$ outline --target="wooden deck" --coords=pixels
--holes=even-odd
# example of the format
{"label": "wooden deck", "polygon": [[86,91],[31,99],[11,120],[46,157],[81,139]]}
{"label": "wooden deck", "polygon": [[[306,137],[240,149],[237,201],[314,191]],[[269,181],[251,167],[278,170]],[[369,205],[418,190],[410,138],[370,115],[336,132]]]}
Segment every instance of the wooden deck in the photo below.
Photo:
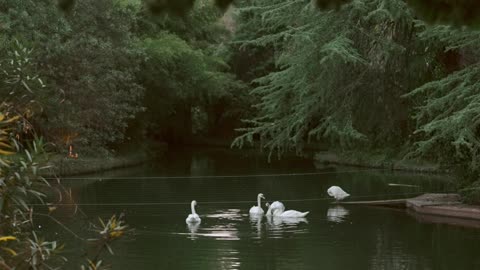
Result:
{"label": "wooden deck", "polygon": [[406,205],[408,208],[413,210],[419,213],[432,215],[454,217],[459,218],[480,220],[480,206],[476,205],[472,205],[462,204],[459,194],[425,194],[420,196],[407,200]]}
{"label": "wooden deck", "polygon": [[388,207],[405,208],[407,199],[395,199],[391,200],[384,200],[364,201],[351,201],[339,202],[336,204],[345,205],[360,205],[379,206]]}
{"label": "wooden deck", "polygon": [[430,193],[407,199],[382,200],[366,201],[347,201],[337,202],[337,204],[344,205],[358,205],[384,207],[399,208],[407,208],[409,213],[410,214],[419,220],[427,222],[438,223],[444,223],[469,227],[480,228],[480,206],[463,204],[459,195],[457,194],[440,194]]}

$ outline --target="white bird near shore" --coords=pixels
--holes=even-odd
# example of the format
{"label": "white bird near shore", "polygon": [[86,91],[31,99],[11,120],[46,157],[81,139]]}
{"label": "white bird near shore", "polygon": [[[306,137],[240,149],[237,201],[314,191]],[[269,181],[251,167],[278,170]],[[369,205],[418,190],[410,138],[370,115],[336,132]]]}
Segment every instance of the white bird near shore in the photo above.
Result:
{"label": "white bird near shore", "polygon": [[195,223],[199,223],[201,222],[201,218],[199,216],[196,212],[195,209],[195,205],[196,207],[197,203],[194,199],[191,203],[191,209],[192,213],[188,215],[188,217],[186,219],[186,223],[188,224]]}
{"label": "white bird near shore", "polygon": [[327,191],[328,195],[334,198],[335,198],[336,201],[339,201],[344,199],[350,196],[350,194],[346,193],[343,189],[337,186],[331,186]]}
{"label": "white bird near shore", "polygon": [[252,206],[249,211],[249,214],[252,215],[263,215],[264,213],[264,211],[261,206],[261,200],[262,198],[265,199],[264,195],[261,193],[260,192],[257,196],[257,206]]}

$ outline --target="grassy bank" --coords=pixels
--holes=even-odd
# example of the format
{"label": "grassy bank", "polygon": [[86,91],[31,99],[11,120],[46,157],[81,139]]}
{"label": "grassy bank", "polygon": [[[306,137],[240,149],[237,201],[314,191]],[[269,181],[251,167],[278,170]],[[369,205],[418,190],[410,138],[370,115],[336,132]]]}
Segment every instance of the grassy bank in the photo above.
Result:
{"label": "grassy bank", "polygon": [[155,146],[155,151],[154,151],[140,147],[135,150],[121,152],[114,155],[102,157],[88,156],[80,156],[76,159],[67,157],[63,155],[56,155],[51,159],[51,163],[53,166],[52,175],[62,176],[66,176],[86,174],[95,173],[110,170],[129,167],[139,165],[149,161],[166,152],[167,148],[168,148],[166,144]]}

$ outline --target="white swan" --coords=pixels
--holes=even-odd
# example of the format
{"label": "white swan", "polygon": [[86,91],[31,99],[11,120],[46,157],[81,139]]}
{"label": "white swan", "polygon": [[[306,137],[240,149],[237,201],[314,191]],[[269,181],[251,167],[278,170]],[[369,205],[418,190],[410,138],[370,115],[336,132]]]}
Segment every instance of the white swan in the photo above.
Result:
{"label": "white swan", "polygon": [[191,209],[192,213],[188,215],[187,219],[186,217],[186,222],[187,224],[192,223],[199,223],[201,222],[201,218],[199,216],[196,212],[195,209],[195,205],[196,207],[197,203],[194,199],[191,203]]}
{"label": "white swan", "polygon": [[278,204],[272,203],[269,208],[271,211],[272,216],[276,217],[289,218],[301,218],[306,216],[310,213],[308,211],[306,212],[301,212],[294,210],[289,210],[285,211],[285,207],[282,203],[278,202]]}
{"label": "white swan", "polygon": [[301,223],[307,223],[308,225],[308,221],[306,218],[302,217],[284,217],[272,216],[268,218],[267,219],[267,224],[270,226],[290,225],[297,225]]}
{"label": "white swan", "polygon": [[343,189],[337,186],[331,186],[327,191],[328,195],[335,198],[335,200],[339,201],[344,199],[350,196],[350,194],[346,193]]}
{"label": "white swan", "polygon": [[266,206],[268,209],[266,215],[267,216],[272,216],[272,209],[282,209],[283,212],[285,209],[285,208],[284,204],[278,201],[276,201],[271,204],[270,205],[267,201]]}
{"label": "white swan", "polygon": [[301,218],[307,216],[309,213],[309,211],[305,212],[301,212],[294,210],[290,210],[284,211],[280,209],[276,209],[273,211],[273,215],[274,217],[297,218]]}
{"label": "white swan", "polygon": [[264,214],[264,210],[261,207],[261,200],[262,198],[265,199],[264,195],[261,193],[260,192],[257,196],[257,206],[252,206],[249,211],[250,215],[262,215]]}

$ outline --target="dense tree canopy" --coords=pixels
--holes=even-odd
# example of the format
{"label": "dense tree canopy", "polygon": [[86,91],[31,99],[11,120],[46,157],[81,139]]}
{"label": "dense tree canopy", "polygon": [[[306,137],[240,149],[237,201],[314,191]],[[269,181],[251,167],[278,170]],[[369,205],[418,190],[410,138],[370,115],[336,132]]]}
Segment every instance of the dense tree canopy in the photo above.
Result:
{"label": "dense tree canopy", "polygon": [[388,143],[395,144],[402,143],[398,136],[409,134],[408,103],[399,99],[401,95],[406,93],[420,84],[431,76],[431,71],[428,67],[428,59],[432,57],[430,52],[423,50],[421,41],[415,35],[416,30],[412,16],[402,1],[376,1],[358,1],[345,5],[341,10],[320,12],[309,3],[290,1],[257,1],[251,6],[247,5],[242,10],[249,12],[255,9],[259,14],[257,24],[262,26],[268,33],[243,42],[250,44],[275,48],[275,60],[276,70],[254,81],[259,85],[253,92],[261,96],[262,102],[257,105],[260,109],[260,116],[251,121],[252,126],[244,136],[237,141],[241,143],[243,138],[250,139],[253,134],[261,134],[270,150],[282,151],[301,146],[310,137],[323,138],[347,146],[358,143],[383,144]]}
{"label": "dense tree canopy", "polygon": [[[7,37],[11,40],[17,39],[28,49],[34,49],[30,59],[34,65],[38,74],[29,74],[42,76],[47,87],[37,94],[49,98],[43,99],[44,116],[36,121],[40,122],[40,131],[59,146],[75,142],[81,145],[89,145],[93,147],[101,147],[121,139],[126,128],[126,120],[132,118],[142,107],[137,103],[143,92],[143,87],[136,82],[136,74],[139,70],[140,50],[136,46],[130,31],[134,14],[129,10],[116,5],[114,1],[82,1],[77,4],[70,15],[64,16],[51,1],[6,1],[3,8],[8,19]],[[4,50],[15,50],[7,46]]]}
{"label": "dense tree canopy", "polygon": [[[222,12],[207,1],[198,1],[188,12],[188,16],[179,17],[171,14],[152,15],[140,1],[122,0],[104,0],[100,1],[78,1],[68,7],[68,12],[62,12],[53,1],[4,1],[0,6],[5,19],[2,51],[7,55],[14,55],[22,51],[14,46],[25,48],[26,52],[18,56],[27,58],[29,69],[22,69],[22,76],[43,79],[41,89],[30,94],[42,112],[33,120],[38,132],[53,142],[64,152],[71,143],[87,151],[112,150],[119,143],[133,136],[140,142],[146,134],[165,140],[188,136],[192,129],[192,117],[200,113],[205,120],[197,129],[209,133],[231,133],[234,127],[230,124],[242,117],[247,95],[243,84],[236,80],[226,63],[226,42],[230,34],[221,23]],[[21,90],[15,93],[19,97],[29,92],[20,80],[15,86]],[[11,85],[1,88],[5,97],[11,90]],[[11,68],[15,73],[16,66],[4,64],[4,70]],[[185,123],[178,126],[168,126],[172,123]],[[3,57],[6,63],[13,60],[8,57]],[[68,5],[67,1],[60,1],[60,5]],[[173,114],[177,121],[170,121]]]}

